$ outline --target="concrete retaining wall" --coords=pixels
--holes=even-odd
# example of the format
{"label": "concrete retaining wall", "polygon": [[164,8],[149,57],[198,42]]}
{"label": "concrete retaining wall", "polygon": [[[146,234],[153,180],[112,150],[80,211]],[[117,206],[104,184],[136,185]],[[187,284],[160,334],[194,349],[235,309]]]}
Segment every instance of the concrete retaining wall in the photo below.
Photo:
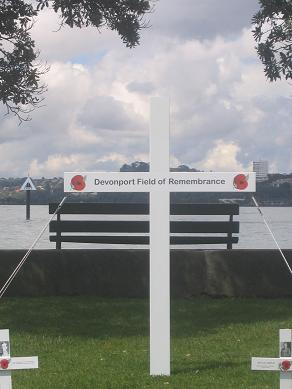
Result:
{"label": "concrete retaining wall", "polygon": [[[149,285],[149,255],[147,250],[35,250],[13,282],[6,296],[41,296],[64,295],[94,295],[108,297],[148,297]],[[212,296],[254,296],[269,297],[292,296],[292,278],[286,268],[278,251],[272,250],[173,250],[171,254],[171,293],[173,297],[188,297],[204,294]],[[0,287],[1,287],[25,253],[25,250],[0,250]],[[292,250],[285,250],[285,254],[292,267]]]}

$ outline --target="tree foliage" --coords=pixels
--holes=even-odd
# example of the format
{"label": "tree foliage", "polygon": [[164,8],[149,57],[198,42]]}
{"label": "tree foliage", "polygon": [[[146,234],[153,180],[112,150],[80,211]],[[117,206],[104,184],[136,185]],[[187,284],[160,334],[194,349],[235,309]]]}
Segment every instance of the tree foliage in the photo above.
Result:
{"label": "tree foliage", "polygon": [[33,19],[36,13],[32,6],[20,0],[5,0],[0,2],[0,97],[3,103],[7,108],[8,112],[10,111],[20,116],[20,114],[28,114],[31,109],[38,105],[41,99],[40,96],[46,87],[40,84],[40,77],[42,70],[36,62],[38,53],[35,49],[35,45],[30,35]]}
{"label": "tree foliage", "polygon": [[45,85],[41,83],[41,75],[48,71],[47,67],[37,62],[39,53],[30,35],[31,29],[39,13],[45,8],[50,7],[61,17],[61,25],[67,25],[72,28],[77,27],[81,28],[91,26],[98,29],[105,27],[117,31],[125,45],[131,48],[139,44],[140,30],[146,26],[142,18],[150,9],[150,1],[146,0],[38,0],[32,2],[28,0],[0,0],[0,99],[9,112],[16,114],[22,120],[28,120],[30,111],[41,104],[43,92],[47,89]]}
{"label": "tree foliage", "polygon": [[275,81],[283,77],[287,80],[292,78],[292,0],[259,0],[260,5],[260,9],[254,16],[252,20],[254,27],[253,32],[257,45],[256,47],[258,55],[263,64],[266,77],[271,81]]}

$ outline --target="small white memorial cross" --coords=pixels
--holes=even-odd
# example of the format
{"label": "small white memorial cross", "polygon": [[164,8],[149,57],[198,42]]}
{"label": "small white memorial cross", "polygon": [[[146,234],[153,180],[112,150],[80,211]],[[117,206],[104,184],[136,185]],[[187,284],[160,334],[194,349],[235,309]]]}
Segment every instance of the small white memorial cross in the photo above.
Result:
{"label": "small white memorial cross", "polygon": [[265,358],[253,357],[251,363],[251,370],[272,371],[280,371],[280,389],[292,389],[292,356],[291,352],[292,340],[292,329],[280,329],[279,334],[279,358]]}
{"label": "small white memorial cross", "polygon": [[156,97],[151,99],[150,124],[150,172],[144,173],[119,172],[115,173],[85,172],[64,172],[64,192],[150,192],[150,375],[170,375],[170,275],[169,271],[170,261],[169,239],[170,235],[169,217],[170,211],[170,192],[255,192],[255,173],[237,172],[220,173],[212,172],[208,173],[202,172],[169,172],[169,99]]}
{"label": "small white memorial cross", "polygon": [[38,357],[10,357],[10,345],[9,330],[5,329],[0,331],[0,389],[12,389],[12,385],[11,374],[13,370],[35,369],[38,368]]}

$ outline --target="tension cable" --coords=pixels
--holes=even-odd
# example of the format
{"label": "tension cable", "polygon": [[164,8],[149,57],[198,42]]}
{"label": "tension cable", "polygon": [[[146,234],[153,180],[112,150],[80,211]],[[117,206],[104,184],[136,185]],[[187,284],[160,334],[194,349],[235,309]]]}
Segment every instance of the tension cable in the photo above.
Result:
{"label": "tension cable", "polygon": [[277,241],[274,235],[265,218],[263,213],[260,208],[254,196],[252,196],[252,199],[258,211],[262,217],[265,224],[275,243],[283,259],[285,264],[287,267],[289,271],[291,276],[292,276],[292,270],[286,258]]}
{"label": "tension cable", "polygon": [[68,196],[67,194],[62,200],[59,204],[55,211],[48,221],[42,229],[34,241],[29,249],[20,261],[3,286],[0,291],[0,299],[1,299],[13,280],[16,276],[26,261],[35,246],[47,228],[49,224],[57,213],[61,208]]}

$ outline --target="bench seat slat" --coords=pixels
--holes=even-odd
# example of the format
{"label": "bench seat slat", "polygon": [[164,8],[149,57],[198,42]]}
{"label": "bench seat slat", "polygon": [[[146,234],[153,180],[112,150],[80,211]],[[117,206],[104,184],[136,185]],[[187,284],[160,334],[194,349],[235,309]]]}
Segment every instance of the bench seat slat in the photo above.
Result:
{"label": "bench seat slat", "polygon": [[230,242],[234,243],[238,243],[239,238],[234,236],[233,236],[230,241],[227,237],[220,236],[216,237],[212,236],[198,236],[194,237],[182,236],[178,236],[174,237],[170,237],[170,244],[188,245],[189,244],[226,244]]}
{"label": "bench seat slat", "polygon": [[116,233],[114,232],[133,233],[145,233],[149,232],[149,221],[84,221],[76,220],[72,221],[66,220],[68,221],[52,221],[50,224],[50,232],[59,232],[57,231],[66,232],[81,232],[85,233],[96,232],[103,232],[107,233],[109,232]]}
{"label": "bench seat slat", "polygon": [[[65,232],[114,232],[121,233],[119,232],[130,233],[145,233],[149,232],[149,221],[72,221],[68,220],[66,221],[52,221],[50,224],[50,232],[56,232],[60,231]],[[215,221],[172,221],[170,224],[170,232],[175,233],[226,233],[228,232],[239,233],[239,222]]]}
{"label": "bench seat slat", "polygon": [[[109,244],[149,244],[149,236],[79,236],[72,236],[64,235],[60,237],[62,242],[90,243]],[[228,238],[224,237],[220,237],[198,236],[194,237],[186,236],[170,236],[170,244],[190,245],[193,244],[225,244],[229,242]],[[50,242],[56,242],[58,238],[54,235],[50,235]],[[232,243],[238,243],[238,237],[232,237]]]}

